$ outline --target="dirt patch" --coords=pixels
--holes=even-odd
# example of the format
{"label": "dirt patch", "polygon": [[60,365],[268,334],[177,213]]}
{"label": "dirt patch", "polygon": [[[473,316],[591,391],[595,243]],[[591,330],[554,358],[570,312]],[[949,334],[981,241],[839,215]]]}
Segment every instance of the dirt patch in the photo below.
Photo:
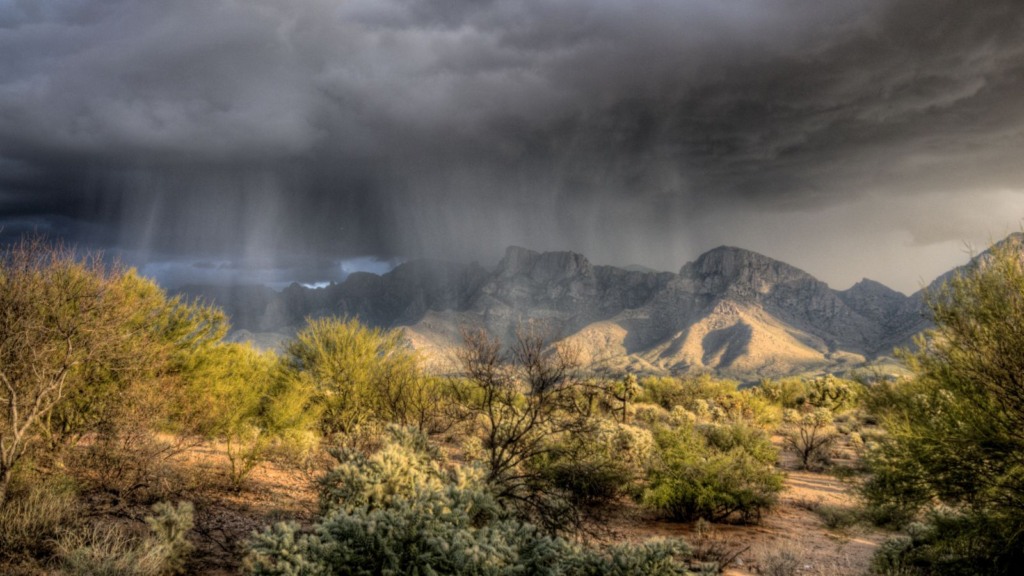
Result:
{"label": "dirt patch", "polygon": [[842,510],[856,505],[850,487],[830,475],[806,471],[788,470],[779,504],[756,525],[739,525],[719,524],[702,527],[693,523],[677,523],[651,520],[636,505],[625,504],[620,512],[608,519],[607,526],[614,538],[638,541],[654,538],[683,538],[697,550],[697,555],[710,552],[711,556],[736,557],[726,575],[743,576],[759,574],[797,574],[831,576],[859,576],[867,572],[874,552],[887,536],[885,532],[860,525],[830,530],[817,510],[827,506]]}
{"label": "dirt patch", "polygon": [[205,481],[201,489],[182,495],[195,505],[195,525],[192,536],[195,549],[188,567],[188,573],[217,576],[239,573],[247,542],[254,533],[277,522],[290,521],[307,524],[314,520],[317,503],[316,494],[308,477],[295,468],[282,463],[268,462],[258,465],[237,491],[231,484],[228,472],[230,466],[223,446],[218,444],[205,444],[191,450],[180,458],[179,465],[201,473]]}

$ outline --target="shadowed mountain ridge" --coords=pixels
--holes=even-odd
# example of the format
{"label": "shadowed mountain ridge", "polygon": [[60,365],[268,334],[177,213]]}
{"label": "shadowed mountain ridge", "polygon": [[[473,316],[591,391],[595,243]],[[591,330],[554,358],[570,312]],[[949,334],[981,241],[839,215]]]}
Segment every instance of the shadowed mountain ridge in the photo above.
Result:
{"label": "shadowed mountain ridge", "polygon": [[[256,286],[186,286],[178,291],[222,306],[231,318],[238,338],[250,338],[262,344],[291,335],[310,317],[353,316],[370,325],[388,328],[403,327],[411,344],[429,360],[447,355],[464,327],[480,327],[506,340],[525,325],[579,346],[585,360],[614,369],[656,373],[712,372],[745,379],[820,371],[845,370],[891,354],[893,346],[908,345],[914,335],[929,326],[922,290],[908,297],[868,278],[841,292],[796,267],[749,250],[723,245],[682,266],[678,274],[591,264],[584,255],[572,252],[539,252],[512,245],[494,268],[436,260],[409,261],[382,275],[361,272],[350,275],[344,282],[317,289],[294,284],[279,292]],[[929,288],[933,290],[953,274],[970,268],[970,263],[940,277]],[[1021,245],[1020,233],[1003,240]]]}

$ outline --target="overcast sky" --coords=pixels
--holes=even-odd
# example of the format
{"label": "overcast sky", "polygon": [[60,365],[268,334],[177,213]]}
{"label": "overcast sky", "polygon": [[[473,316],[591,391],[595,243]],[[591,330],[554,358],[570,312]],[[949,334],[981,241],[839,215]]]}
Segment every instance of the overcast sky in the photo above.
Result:
{"label": "overcast sky", "polygon": [[1010,0],[0,0],[0,224],[7,239],[31,229],[120,253],[168,284],[186,278],[317,282],[360,268],[385,270],[388,262],[423,256],[494,263],[508,244],[582,252],[596,263],[637,264],[671,271],[718,244],[742,246],[791,263],[842,289],[866,275],[908,293],[967,258],[965,242],[978,248],[1020,228],[1024,212],[1024,3]]}

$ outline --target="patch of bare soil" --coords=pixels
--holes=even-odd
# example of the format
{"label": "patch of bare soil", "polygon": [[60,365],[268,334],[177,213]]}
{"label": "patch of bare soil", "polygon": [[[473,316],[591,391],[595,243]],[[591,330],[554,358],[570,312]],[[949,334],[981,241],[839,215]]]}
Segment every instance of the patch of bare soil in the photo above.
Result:
{"label": "patch of bare soil", "polygon": [[792,470],[787,472],[784,489],[778,505],[756,525],[735,525],[727,524],[703,525],[652,520],[635,506],[624,505],[621,511],[608,520],[607,527],[616,538],[637,541],[653,538],[683,538],[694,548],[696,557],[734,559],[725,575],[740,576],[760,574],[797,574],[831,576],[860,576],[866,573],[875,550],[886,537],[884,532],[858,525],[840,529],[829,529],[820,515],[815,510],[823,506],[852,507],[855,503],[848,486],[826,474]]}
{"label": "patch of bare soil", "polygon": [[230,468],[223,445],[207,444],[189,451],[179,464],[201,473],[207,480],[202,488],[184,496],[192,500],[195,506],[195,526],[192,540],[196,547],[189,565],[189,573],[216,576],[238,574],[247,541],[254,533],[276,522],[291,521],[302,523],[312,522],[316,509],[316,495],[309,478],[294,467],[279,463],[267,462],[257,466],[238,491],[231,485],[228,472]]}

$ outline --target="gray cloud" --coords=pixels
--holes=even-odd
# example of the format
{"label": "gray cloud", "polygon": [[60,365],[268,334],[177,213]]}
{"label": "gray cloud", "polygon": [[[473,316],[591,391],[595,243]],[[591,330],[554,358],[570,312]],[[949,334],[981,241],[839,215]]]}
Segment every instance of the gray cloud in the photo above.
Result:
{"label": "gray cloud", "polygon": [[[1024,163],[1019,161],[1024,135],[1024,11],[1015,0],[863,0],[542,1],[396,0],[184,0],[0,0],[0,213],[5,237],[28,227],[137,255],[141,262],[214,259],[278,261],[281,270],[302,259],[338,261],[355,256],[493,258],[507,243],[582,251],[596,260],[673,269],[715,243],[739,244],[787,259],[837,283],[848,279],[838,254],[851,249],[883,261],[923,254],[921,247],[977,241],[999,234],[1024,217]],[[951,265],[963,256],[955,249],[944,259],[931,249],[928,258]],[[891,235],[864,219],[880,214]],[[888,279],[908,289],[908,280],[890,272]],[[814,239],[823,230],[837,236],[826,243]],[[968,198],[1000,199],[979,206]]]}

